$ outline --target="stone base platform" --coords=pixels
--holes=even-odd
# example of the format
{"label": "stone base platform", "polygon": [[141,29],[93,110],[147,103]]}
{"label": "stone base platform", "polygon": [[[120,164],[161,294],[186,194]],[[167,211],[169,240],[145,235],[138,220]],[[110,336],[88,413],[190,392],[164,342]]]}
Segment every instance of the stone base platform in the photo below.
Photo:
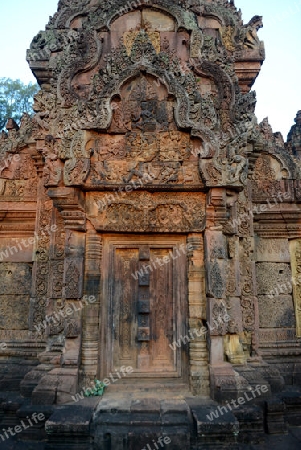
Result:
{"label": "stone base platform", "polygon": [[189,395],[178,395],[174,392],[138,392],[106,392],[103,397],[92,397],[60,406],[52,405],[30,405],[29,400],[15,394],[11,401],[7,392],[2,398],[0,413],[0,430],[15,426],[35,412],[42,412],[45,416],[44,422],[0,443],[1,450],[144,450],[211,450],[263,450],[271,448],[275,450],[296,450],[301,448],[301,392],[294,390],[288,390],[264,402],[264,405],[251,404],[231,410],[225,405],[220,405],[206,397],[193,397]]}

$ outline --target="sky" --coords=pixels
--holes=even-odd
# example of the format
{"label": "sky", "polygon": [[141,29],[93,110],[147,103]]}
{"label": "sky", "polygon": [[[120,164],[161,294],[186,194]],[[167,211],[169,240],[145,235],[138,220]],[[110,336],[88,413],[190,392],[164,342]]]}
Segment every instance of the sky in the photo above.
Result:
{"label": "sky", "polygon": [[[260,74],[253,87],[257,94],[256,114],[260,122],[264,117],[268,117],[274,131],[281,131],[285,138],[292,125],[297,111],[301,109],[301,0],[235,0],[236,6],[242,10],[244,23],[246,23],[255,15],[263,16],[264,28],[259,31],[259,38],[265,42],[266,58]],[[26,50],[30,45],[32,39],[40,30],[44,30],[50,16],[54,14],[57,8],[57,0],[21,0],[7,1],[1,0],[0,11],[1,22],[0,33],[0,40],[2,44],[0,48],[0,77],[7,77],[21,80],[26,83],[35,80],[26,61]]]}

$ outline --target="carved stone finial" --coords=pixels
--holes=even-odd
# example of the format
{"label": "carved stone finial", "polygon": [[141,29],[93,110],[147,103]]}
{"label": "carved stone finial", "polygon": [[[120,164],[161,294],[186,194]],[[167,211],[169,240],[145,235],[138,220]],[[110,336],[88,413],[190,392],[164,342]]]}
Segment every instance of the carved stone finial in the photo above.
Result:
{"label": "carved stone finial", "polygon": [[14,129],[18,131],[19,130],[19,126],[18,125],[15,121],[14,119],[10,118],[9,117],[7,124],[6,123],[6,128],[8,131]]}

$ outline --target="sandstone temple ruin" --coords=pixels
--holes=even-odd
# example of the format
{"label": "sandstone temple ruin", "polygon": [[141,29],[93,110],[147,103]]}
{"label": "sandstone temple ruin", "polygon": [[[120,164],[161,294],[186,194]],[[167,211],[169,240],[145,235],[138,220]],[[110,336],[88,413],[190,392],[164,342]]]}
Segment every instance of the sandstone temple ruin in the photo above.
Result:
{"label": "sandstone temple ruin", "polygon": [[[228,404],[259,385],[267,386],[266,393],[249,404],[250,435],[264,433],[263,422],[271,433],[285,428],[301,412],[295,397],[280,393],[301,387],[301,110],[286,140],[272,130],[267,119],[259,124],[254,114],[256,99],[252,87],[265,58],[264,46],[257,35],[263,20],[258,15],[245,24],[233,0],[132,0],[59,0],[58,10],[45,28],[33,40],[26,58],[41,88],[35,98],[33,119],[24,114],[19,128],[11,119],[0,139],[0,390],[14,392],[26,403],[15,402],[17,418],[31,411],[44,411],[49,421],[35,432],[48,443],[46,449],[141,449],[156,436],[170,436],[172,449],[210,449],[210,432],[230,441],[243,433],[245,415],[232,412],[226,427],[204,419],[202,405]],[[97,379],[102,380],[115,378],[102,397],[87,399],[82,407],[73,398]],[[145,398],[124,407],[124,393],[134,395],[145,392]],[[154,432],[149,441],[141,438],[144,416],[149,418],[144,428]],[[148,398],[147,393],[159,394],[159,399]],[[3,399],[4,411],[13,411]]]}

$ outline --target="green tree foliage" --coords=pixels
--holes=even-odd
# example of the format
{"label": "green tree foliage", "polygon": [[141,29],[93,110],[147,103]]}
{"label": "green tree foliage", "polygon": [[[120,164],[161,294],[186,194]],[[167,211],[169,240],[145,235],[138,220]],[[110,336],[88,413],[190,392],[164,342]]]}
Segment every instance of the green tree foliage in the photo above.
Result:
{"label": "green tree foliage", "polygon": [[4,128],[8,118],[13,118],[18,124],[24,112],[29,114],[33,113],[32,105],[34,96],[38,91],[40,87],[36,84],[30,83],[27,85],[19,80],[13,80],[9,78],[0,78],[0,131]]}

